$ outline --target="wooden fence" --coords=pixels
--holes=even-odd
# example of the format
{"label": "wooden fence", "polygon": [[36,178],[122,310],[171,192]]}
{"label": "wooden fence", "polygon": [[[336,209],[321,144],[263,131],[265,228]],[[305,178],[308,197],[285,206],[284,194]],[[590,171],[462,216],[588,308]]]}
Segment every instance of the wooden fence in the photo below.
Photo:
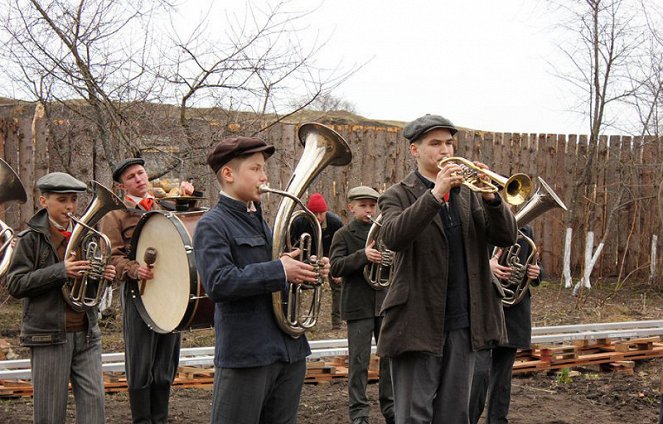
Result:
{"label": "wooden fence", "polygon": [[[601,138],[595,165],[595,180],[578,197],[579,219],[573,223],[572,272],[577,277],[583,264],[585,231],[594,231],[596,243],[607,233],[605,248],[594,270],[592,279],[629,275],[642,279],[648,277],[653,235],[661,236],[661,227],[656,210],[656,193],[662,176],[663,144],[654,138],[611,136]],[[31,199],[24,205],[6,204],[5,220],[10,226],[21,229],[37,208],[35,181],[44,173],[68,169],[81,180],[95,180],[111,185],[110,168],[98,142],[94,142],[93,131],[81,121],[68,118],[57,122],[61,135],[56,144],[48,134],[42,113],[32,105],[18,106],[0,106],[0,154],[19,174]],[[462,130],[457,135],[457,155],[484,162],[503,176],[523,171],[533,177],[541,176],[569,206],[573,185],[582,173],[589,140],[583,135],[502,133]],[[327,123],[342,135],[352,147],[353,159],[348,167],[329,167],[314,182],[308,192],[320,192],[325,196],[331,210],[347,221],[349,216],[345,197],[349,188],[360,184],[372,186],[381,191],[400,180],[416,167],[409,154],[407,142],[402,138],[400,127],[369,123],[361,124],[341,124]],[[271,187],[285,188],[302,150],[297,135],[298,125],[279,123],[260,135],[278,147],[277,152],[267,164]],[[553,210],[534,221],[533,226],[546,273],[550,276],[561,276],[565,230],[562,210]],[[181,133],[173,119],[171,124],[154,126],[142,136],[155,141],[157,148],[143,150],[149,164],[157,163],[164,151],[176,154],[181,148]],[[218,188],[214,177],[205,164],[205,152],[215,137],[210,133],[187,169],[190,175],[175,175],[193,178],[196,185],[206,192],[208,205],[216,201]],[[615,196],[619,188],[626,188],[627,197],[622,201],[610,228],[606,228],[608,215],[615,205]],[[264,201],[267,218],[273,218],[279,199],[274,194]],[[661,255],[656,255],[658,264],[655,279],[661,282]],[[71,153],[62,155],[64,142]],[[636,176],[624,183],[624,175]],[[657,250],[661,251],[660,236]]]}

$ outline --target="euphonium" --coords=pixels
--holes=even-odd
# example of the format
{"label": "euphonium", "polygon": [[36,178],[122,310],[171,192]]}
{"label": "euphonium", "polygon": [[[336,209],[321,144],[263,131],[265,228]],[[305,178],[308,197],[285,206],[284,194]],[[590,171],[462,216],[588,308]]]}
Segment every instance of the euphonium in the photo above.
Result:
{"label": "euphonium", "polygon": [[[0,158],[0,204],[10,201],[18,201],[25,204],[27,196],[25,189],[18,176],[8,164]],[[0,247],[0,279],[4,276],[8,270],[12,255],[13,250],[12,243],[14,236],[14,231],[0,219],[0,243],[3,243]]]}
{"label": "euphonium", "polygon": [[[529,288],[531,281],[527,276],[527,267],[535,262],[537,255],[537,248],[532,239],[528,237],[519,230],[518,235],[518,241],[523,240],[531,249],[525,262],[521,262],[520,255],[521,246],[518,242],[502,252],[498,260],[500,264],[511,268],[511,274],[509,280],[499,280],[505,294],[502,303],[506,306],[512,306],[522,301]],[[521,228],[548,210],[555,208],[567,209],[563,202],[540,176],[538,177],[539,189],[521,209],[515,215],[517,227]],[[495,256],[498,247],[492,252]]]}
{"label": "euphonium", "polygon": [[[265,185],[260,187],[261,192],[274,193],[284,196],[279,205],[274,224],[273,235],[273,259],[279,259],[290,243],[289,230],[293,220],[302,215],[308,218],[313,225],[318,254],[323,253],[322,240],[322,230],[314,214],[308,210],[300,199],[310,184],[327,165],[340,166],[348,165],[352,158],[351,151],[346,141],[335,131],[319,123],[306,123],[301,126],[298,132],[298,137],[304,146],[304,150],[285,191],[272,189]],[[279,327],[293,338],[297,338],[316,324],[319,313],[322,283],[322,277],[314,284],[295,284],[288,282],[285,301],[283,297],[284,293],[279,291],[272,294],[273,308]],[[304,308],[304,290],[312,290],[310,306]],[[319,267],[317,257],[299,258],[307,260],[315,267]],[[297,206],[301,206],[301,210],[294,212]]]}
{"label": "euphonium", "polygon": [[[483,193],[494,193],[498,191],[497,185],[480,180],[479,174],[484,174],[492,181],[503,188],[503,195],[506,202],[512,205],[520,205],[528,199],[532,191],[532,182],[530,177],[525,174],[519,173],[515,174],[508,178],[486,169],[479,167],[472,162],[462,157],[450,157],[442,160],[437,164],[441,170],[445,164],[450,163],[456,164],[462,168],[461,175],[464,178],[462,184],[473,191]],[[484,185],[481,188],[480,184]]]}
{"label": "euphonium", "polygon": [[[122,201],[108,189],[96,181],[91,181],[91,188],[94,194],[93,198],[81,218],[75,218],[72,214],[68,214],[75,223],[64,257],[68,258],[75,251],[78,260],[86,260],[90,262],[91,269],[84,271],[75,279],[70,279],[61,287],[66,302],[76,311],[83,311],[98,306],[109,282],[102,278],[106,267],[110,263],[111,255],[111,244],[108,238],[102,233],[93,228],[104,215],[113,210],[126,208]],[[92,296],[87,295],[90,287],[93,292],[96,285],[96,293]]]}
{"label": "euphonium", "polygon": [[375,240],[374,248],[380,251],[382,259],[380,263],[376,263],[370,262],[364,266],[363,274],[365,279],[371,287],[377,290],[382,290],[388,287],[391,283],[391,268],[393,264],[394,252],[385,247],[379,234],[382,223],[382,215],[378,215],[376,219],[370,218],[373,223],[368,234],[365,246],[367,247]]}

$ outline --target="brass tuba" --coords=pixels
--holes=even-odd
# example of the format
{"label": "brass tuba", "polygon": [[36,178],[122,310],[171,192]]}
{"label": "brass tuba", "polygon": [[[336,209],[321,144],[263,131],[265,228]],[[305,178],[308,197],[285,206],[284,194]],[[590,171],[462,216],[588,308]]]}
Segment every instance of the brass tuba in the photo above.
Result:
{"label": "brass tuba", "polygon": [[[108,238],[102,233],[93,228],[105,214],[113,210],[126,208],[122,201],[106,187],[95,181],[91,181],[90,185],[94,195],[83,214],[80,218],[75,218],[72,214],[68,214],[76,224],[73,230],[65,252],[65,259],[75,252],[80,260],[86,260],[90,262],[91,269],[81,273],[76,279],[70,279],[61,287],[65,301],[76,311],[80,312],[98,306],[109,282],[103,278],[104,271],[111,258],[111,244]],[[96,293],[92,296],[87,294],[90,287],[93,291],[96,285]]]}
{"label": "brass tuba", "polygon": [[[18,201],[24,204],[27,200],[27,195],[24,187],[16,173],[4,160],[0,158],[0,205],[10,201]],[[0,243],[3,243],[0,247],[0,279],[4,276],[8,270],[13,251],[12,242],[15,232],[0,219]]]}
{"label": "brass tuba", "polygon": [[368,234],[365,246],[367,247],[375,240],[374,248],[380,251],[382,258],[381,263],[376,263],[370,262],[364,266],[363,274],[365,279],[374,290],[382,290],[389,287],[391,283],[391,268],[393,264],[394,252],[385,247],[380,236],[380,229],[382,225],[382,215],[380,214],[376,219],[370,218],[373,223]]}
{"label": "brass tuba", "polygon": [[[319,123],[306,123],[299,128],[298,137],[304,146],[304,150],[285,191],[271,189],[265,184],[259,188],[261,192],[278,194],[283,196],[278,208],[274,224],[272,255],[274,259],[279,259],[291,242],[289,231],[293,220],[301,214],[310,220],[316,233],[313,237],[316,241],[318,254],[323,253],[322,240],[322,230],[314,214],[308,210],[300,199],[310,184],[327,165],[345,166],[352,160],[352,154],[346,141],[335,131]],[[316,324],[319,313],[323,279],[319,278],[316,284],[295,284],[288,282],[286,293],[280,291],[272,293],[273,308],[279,327],[292,338],[297,338]],[[310,305],[304,309],[304,290],[312,290]],[[318,260],[314,255],[308,258],[299,258],[308,261],[315,267],[319,267]],[[298,211],[294,211],[297,206],[302,208]],[[284,294],[287,298],[283,299]]]}
{"label": "brass tuba", "polygon": [[[523,240],[530,248],[530,253],[524,263],[520,261],[520,253],[521,247],[518,242],[503,251],[498,260],[501,265],[510,267],[512,271],[509,280],[498,280],[505,294],[502,303],[506,306],[512,306],[518,304],[528,292],[531,281],[527,276],[527,267],[537,259],[537,247],[533,240],[518,230],[518,241]],[[521,228],[542,214],[553,208],[560,208],[566,211],[567,209],[563,202],[541,177],[538,177],[539,189],[530,199],[515,215],[517,227]],[[494,249],[493,256],[497,253],[498,248]]]}
{"label": "brass tuba", "polygon": [[[464,178],[462,184],[473,191],[483,193],[494,193],[498,191],[496,184],[503,187],[503,195],[506,202],[512,205],[520,205],[528,199],[532,191],[532,182],[530,177],[522,173],[517,173],[508,178],[486,169],[480,168],[471,161],[461,157],[450,157],[439,161],[438,166],[441,170],[447,162],[455,164],[462,168],[461,175]],[[488,183],[479,179],[480,173],[489,177],[495,184]],[[485,187],[480,187],[481,182]]]}

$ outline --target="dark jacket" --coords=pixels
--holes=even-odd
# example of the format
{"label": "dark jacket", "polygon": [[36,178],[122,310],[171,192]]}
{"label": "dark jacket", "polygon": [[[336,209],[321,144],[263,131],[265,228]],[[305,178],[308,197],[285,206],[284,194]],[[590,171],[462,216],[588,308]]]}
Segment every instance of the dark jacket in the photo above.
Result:
{"label": "dark jacket", "polygon": [[194,237],[194,253],[201,280],[207,294],[215,303],[215,331],[216,335],[215,366],[223,368],[240,368],[262,366],[278,362],[295,362],[303,359],[311,353],[305,336],[294,339],[279,328],[272,307],[272,293],[284,289],[286,285],[285,273],[281,260],[272,260],[272,233],[262,217],[261,205],[256,205],[258,210],[254,213],[247,212],[245,204],[222,195],[218,203],[203,216],[197,225]]}
{"label": "dark jacket", "polygon": [[[329,258],[333,236],[343,225],[341,219],[336,215],[328,211],[326,215],[324,228],[322,228],[322,235],[323,255]],[[290,232],[291,238],[291,242],[294,246],[298,240],[300,235],[306,232],[312,235],[315,234],[310,220],[304,217],[299,217],[293,221]],[[312,249],[312,254],[317,256],[317,246],[314,241]]]}
{"label": "dark jacket", "polygon": [[[28,223],[28,229],[20,233],[8,273],[7,281],[8,291],[13,297],[23,299],[23,316],[20,339],[23,346],[33,346],[61,344],[66,342],[65,320],[66,316],[66,305],[61,288],[68,279],[63,262],[59,260],[56,249],[51,240],[50,225],[46,209],[42,209],[33,216]],[[91,308],[86,311],[88,326],[88,338],[100,338],[100,331],[97,324],[97,308]]]}
{"label": "dark jacket", "polygon": [[[396,252],[391,284],[382,308],[384,317],[377,353],[383,356],[394,356],[410,351],[425,352],[441,356],[443,348],[449,250],[455,246],[448,246],[439,211],[444,206],[437,201],[414,171],[401,182],[389,188],[379,199],[379,205],[383,218],[381,236],[387,248]],[[474,350],[494,346],[506,340],[502,308],[498,293],[491,282],[491,273],[486,251],[488,243],[499,246],[509,246],[515,243],[517,230],[514,217],[504,201],[491,206],[478,195],[461,186],[455,201],[460,216],[464,241],[466,269],[468,284],[471,345]]]}
{"label": "dark jacket", "polygon": [[[502,346],[520,348],[530,348],[532,323],[531,318],[531,292],[529,289],[527,293],[523,298],[522,301],[515,305],[511,306],[504,306],[505,321],[508,337],[507,343]],[[518,243],[521,247],[519,254],[520,263],[525,263],[531,251],[531,246],[524,239],[519,238]],[[543,269],[540,264],[540,274],[538,278],[531,281],[530,287],[535,287],[539,285],[543,275]],[[527,237],[532,238],[532,228],[528,225],[519,230]]]}
{"label": "dark jacket", "polygon": [[348,225],[340,229],[334,236],[331,248],[331,275],[343,277],[343,285],[341,301],[341,319],[348,321],[369,318],[380,316],[381,306],[386,294],[386,290],[375,290],[367,282],[363,275],[364,266],[369,263],[364,250],[366,241],[371,224],[354,219]]}

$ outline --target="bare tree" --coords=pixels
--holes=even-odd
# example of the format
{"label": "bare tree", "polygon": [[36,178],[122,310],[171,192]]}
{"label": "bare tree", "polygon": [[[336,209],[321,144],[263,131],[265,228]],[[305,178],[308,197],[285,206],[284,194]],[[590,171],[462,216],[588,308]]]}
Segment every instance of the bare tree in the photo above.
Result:
{"label": "bare tree", "polygon": [[[576,291],[581,287],[590,288],[589,276],[607,238],[614,229],[617,212],[637,199],[637,173],[631,164],[618,157],[607,157],[597,162],[600,140],[607,128],[625,128],[624,111],[637,104],[642,120],[640,129],[644,132],[645,123],[652,123],[652,107],[660,97],[659,88],[647,85],[644,78],[634,78],[634,74],[641,72],[643,47],[651,43],[653,37],[642,17],[643,2],[624,0],[579,0],[569,4],[560,5],[572,16],[564,28],[574,36],[571,41],[560,45],[573,71],[558,74],[580,93],[578,107],[588,116],[589,130],[589,139],[584,157],[578,159],[579,176],[572,187],[568,212],[564,218],[567,234],[565,246],[567,257],[571,244],[571,228],[573,222],[584,222],[583,226],[589,230],[586,242],[583,276],[575,287]],[[611,196],[602,230],[603,237],[594,251],[592,225],[603,211],[595,203],[597,174],[603,172],[606,163],[612,163],[619,172],[621,184],[610,188]],[[569,265],[568,260],[564,269],[566,287],[571,286]],[[607,149],[607,154],[612,156],[614,149]],[[649,89],[645,106],[645,89]],[[579,207],[584,204],[584,211]]]}

